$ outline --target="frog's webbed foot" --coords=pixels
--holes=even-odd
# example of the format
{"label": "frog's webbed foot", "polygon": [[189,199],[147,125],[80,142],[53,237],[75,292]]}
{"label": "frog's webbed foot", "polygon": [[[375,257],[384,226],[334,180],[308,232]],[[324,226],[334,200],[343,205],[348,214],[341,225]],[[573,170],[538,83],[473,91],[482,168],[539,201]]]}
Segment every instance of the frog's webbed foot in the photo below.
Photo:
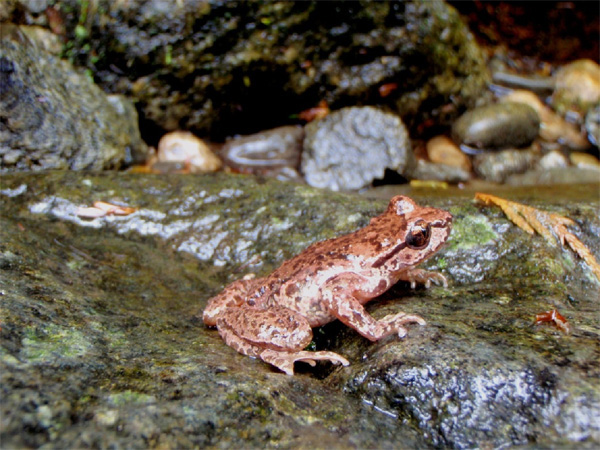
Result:
{"label": "frog's webbed foot", "polygon": [[305,351],[289,352],[266,349],[260,353],[260,358],[264,361],[280,369],[288,375],[294,375],[294,362],[299,361],[306,362],[312,366],[315,366],[317,360],[321,360],[330,361],[335,364],[341,364],[344,366],[349,366],[349,361],[343,357],[333,352],[327,351],[317,351],[319,352]]}
{"label": "frog's webbed foot", "polygon": [[420,284],[424,284],[426,288],[430,288],[432,283],[432,282],[437,285],[443,285],[444,287],[448,287],[448,282],[446,277],[442,274],[438,272],[428,271],[421,269],[413,269],[406,271],[400,275],[400,279],[411,283],[411,288],[414,289],[418,283]]}
{"label": "frog's webbed foot", "polygon": [[378,321],[377,324],[378,332],[381,337],[387,336],[396,332],[400,338],[404,338],[406,336],[407,332],[403,325],[410,323],[417,323],[420,325],[425,325],[426,321],[420,316],[401,312],[399,313],[386,316]]}

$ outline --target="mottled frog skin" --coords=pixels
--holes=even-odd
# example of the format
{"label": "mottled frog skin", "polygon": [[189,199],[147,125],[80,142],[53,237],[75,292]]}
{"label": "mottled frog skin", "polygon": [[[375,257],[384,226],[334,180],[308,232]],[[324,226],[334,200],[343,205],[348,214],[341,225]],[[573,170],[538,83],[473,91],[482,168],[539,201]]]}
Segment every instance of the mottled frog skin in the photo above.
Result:
{"label": "mottled frog skin", "polygon": [[369,225],[352,233],[313,244],[296,257],[286,261],[269,276],[262,278],[245,277],[231,284],[210,300],[203,314],[204,323],[209,326],[216,326],[225,343],[244,355],[258,357],[292,376],[295,361],[304,361],[314,366],[316,360],[328,360],[334,363],[350,364],[345,358],[331,351],[303,351],[312,339],[312,329],[338,319],[371,341],[376,341],[394,333],[403,338],[407,332],[403,325],[410,323],[426,324],[422,317],[401,312],[376,320],[364,309],[363,305],[382,294],[400,280],[410,281],[412,287],[423,282],[428,288],[432,282],[447,286],[446,278],[441,274],[414,268],[436,252],[445,242],[450,234],[452,217],[448,212],[434,208],[420,207],[409,197],[397,196],[392,198],[386,211],[381,215],[372,219]]}

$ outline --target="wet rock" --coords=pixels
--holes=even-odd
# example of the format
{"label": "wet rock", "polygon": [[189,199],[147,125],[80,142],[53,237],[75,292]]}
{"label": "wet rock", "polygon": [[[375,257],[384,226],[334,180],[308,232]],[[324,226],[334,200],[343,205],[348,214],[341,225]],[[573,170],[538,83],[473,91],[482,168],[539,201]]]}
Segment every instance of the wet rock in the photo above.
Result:
{"label": "wet rock", "polygon": [[[506,72],[507,67],[503,67],[499,70],[494,70],[492,73],[492,78],[495,83],[517,89],[533,91],[541,95],[553,92],[555,87],[555,83],[553,78],[549,77],[530,76]],[[495,60],[494,62],[498,64],[501,61]]]}
{"label": "wet rock", "polygon": [[251,173],[279,177],[295,174],[294,178],[301,178],[297,171],[299,168],[305,129],[299,126],[283,126],[274,129],[251,135],[239,137],[229,140],[224,144],[219,154],[222,158],[226,166],[242,173]]}
{"label": "wet rock", "polygon": [[140,137],[136,111],[130,101],[120,96],[108,96],[84,76],[76,72],[69,64],[46,53],[30,41],[18,28],[8,24],[2,24],[2,42],[0,54],[0,172],[53,169],[69,169],[73,170],[118,168],[122,165],[145,160],[147,148]]}
{"label": "wet rock", "polygon": [[555,82],[555,90],[552,97],[552,102],[554,109],[558,111],[561,115],[565,115],[569,110],[575,110],[581,112],[584,116],[589,109],[600,102],[600,66],[594,61],[587,59],[575,61],[564,66],[559,69],[554,76]]}
{"label": "wet rock", "polygon": [[436,163],[443,164],[459,168],[466,172],[471,171],[471,162],[470,160],[451,139],[445,136],[436,136],[428,141],[426,144],[427,154],[431,162]]}
{"label": "wet rock", "polygon": [[[87,12],[87,3],[76,0],[62,0],[59,12],[67,31],[68,53],[78,64],[93,71],[94,78],[107,90],[134,96],[143,118],[165,130],[185,129],[216,140],[238,133],[247,134],[284,123],[286,118],[326,99],[330,103],[355,104],[367,98],[381,99],[377,88],[392,81],[399,87],[384,100],[402,115],[416,115],[424,103],[428,114],[443,108],[450,96],[458,106],[472,104],[485,87],[488,77],[483,54],[456,10],[442,1],[379,2],[376,7],[367,3],[353,2],[346,7],[334,2],[310,1],[303,2],[191,1],[159,1],[133,0],[115,2],[99,0],[93,14]],[[23,16],[43,22],[44,15],[29,12],[37,2],[22,2]],[[83,40],[75,35],[81,17],[87,17],[85,25],[88,34]]]}
{"label": "wet rock", "polygon": [[452,136],[455,142],[479,149],[498,149],[527,146],[537,137],[539,131],[540,119],[534,109],[522,103],[504,102],[476,108],[463,114],[454,124],[452,128]]}
{"label": "wet rock", "polygon": [[351,107],[336,111],[321,120],[311,122],[305,126],[304,152],[302,156],[302,171],[308,184],[312,186],[334,190],[345,190],[360,189],[371,184],[373,180],[383,178],[386,169],[394,170],[406,177],[410,176],[415,164],[415,160],[406,128],[399,117],[393,114],[383,112],[373,107]]}
{"label": "wet rock", "polygon": [[591,143],[598,147],[600,146],[600,105],[599,105],[589,111],[586,116],[585,123],[585,127],[588,134],[588,138]]}
{"label": "wet rock", "polygon": [[600,175],[597,169],[592,169],[573,167],[567,167],[563,168],[543,169],[532,170],[522,174],[509,176],[505,181],[506,184],[514,186],[535,186],[537,190],[538,186],[559,184],[557,185],[574,184],[595,184],[588,188],[591,193],[595,193],[596,197],[599,188],[596,184],[600,182]]}
{"label": "wet rock", "polygon": [[451,183],[457,183],[467,181],[471,178],[471,172],[460,167],[445,164],[428,162],[422,159],[418,159],[416,168],[413,172],[412,178],[419,180],[430,180],[445,181]]}
{"label": "wet rock", "polygon": [[516,90],[501,98],[501,102],[514,102],[527,104],[533,108],[537,113],[541,122],[540,124],[539,135],[543,140],[550,142],[558,142],[571,149],[578,149],[580,150],[588,148],[590,144],[578,126],[565,120],[555,113],[542,102],[537,95],[532,92],[523,90]]}
{"label": "wet rock", "polygon": [[531,168],[539,158],[538,153],[532,150],[509,149],[496,152],[488,152],[475,155],[473,162],[473,166],[476,173],[483,179],[499,183],[503,182],[508,176],[524,172]]}
{"label": "wet rock", "polygon": [[[57,172],[3,175],[0,193],[0,281],[2,285],[0,345],[0,378],[2,389],[0,438],[3,448],[190,448],[194,447],[279,448],[470,448],[527,445],[537,448],[596,448],[600,442],[600,388],[598,384],[598,285],[574,253],[517,229],[497,208],[477,206],[461,191],[415,191],[411,195],[420,204],[451,210],[455,218],[449,244],[425,264],[426,269],[444,271],[450,286],[412,289],[403,282],[368,307],[376,317],[404,311],[422,314],[428,324],[410,327],[404,340],[392,337],[373,344],[337,321],[315,332],[315,349],[339,352],[351,361],[348,367],[296,364],[297,376],[287,377],[258,360],[242,356],[224,344],[216,332],[193,317],[221,287],[251,271],[263,276],[314,241],[359,229],[386,207],[389,198],[379,201],[275,181],[215,173],[203,177],[157,176],[140,174]],[[600,241],[596,194],[588,187],[562,187],[505,191],[507,198],[526,198],[528,203],[573,218],[573,230],[600,260]],[[77,216],[78,206],[96,198],[114,201],[120,198],[139,208],[133,214],[84,220]],[[535,315],[557,307],[574,329],[568,337],[550,325],[533,326]]]}
{"label": "wet rock", "polygon": [[186,131],[177,131],[168,133],[162,137],[158,144],[157,159],[157,164],[166,163],[181,163],[185,164],[190,173],[207,172],[212,172],[218,170],[222,165],[221,161],[210,149],[206,143],[191,133]]}

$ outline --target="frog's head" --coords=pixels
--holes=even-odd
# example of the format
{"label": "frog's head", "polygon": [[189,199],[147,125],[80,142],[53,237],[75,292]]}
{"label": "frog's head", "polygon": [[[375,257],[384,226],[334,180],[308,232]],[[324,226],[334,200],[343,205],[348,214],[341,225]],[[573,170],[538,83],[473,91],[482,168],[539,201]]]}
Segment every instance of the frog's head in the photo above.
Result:
{"label": "frog's head", "polygon": [[386,265],[391,271],[400,270],[417,265],[439,250],[446,241],[451,231],[452,215],[446,211],[434,208],[418,206],[411,198],[403,196],[396,196],[391,199],[386,212],[377,218],[374,224],[390,243],[375,262],[374,267]]}

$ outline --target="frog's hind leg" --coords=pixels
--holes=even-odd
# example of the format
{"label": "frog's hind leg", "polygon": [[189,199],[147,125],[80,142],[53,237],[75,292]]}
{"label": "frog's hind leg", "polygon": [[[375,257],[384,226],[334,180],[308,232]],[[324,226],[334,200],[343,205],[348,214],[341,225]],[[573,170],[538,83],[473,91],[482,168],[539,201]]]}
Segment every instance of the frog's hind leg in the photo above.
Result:
{"label": "frog's hind leg", "polygon": [[330,361],[335,364],[341,364],[344,366],[349,366],[349,361],[340,355],[329,351],[320,351],[316,352],[308,351],[286,352],[266,349],[261,352],[260,357],[263,361],[273,365],[289,375],[294,375],[294,362],[299,361],[306,362],[314,367],[317,360],[321,360]]}
{"label": "frog's hind leg", "polygon": [[312,330],[307,320],[299,314],[287,308],[279,306],[274,306],[267,308],[259,308],[242,305],[241,306],[228,308],[225,314],[218,318],[216,323],[218,331],[225,342],[240,353],[254,357],[258,357],[289,375],[294,375],[293,365],[295,361],[304,361],[314,366],[316,360],[328,360],[334,363],[349,364],[346,359],[335,353],[326,351],[312,352],[302,350],[312,341]]}

